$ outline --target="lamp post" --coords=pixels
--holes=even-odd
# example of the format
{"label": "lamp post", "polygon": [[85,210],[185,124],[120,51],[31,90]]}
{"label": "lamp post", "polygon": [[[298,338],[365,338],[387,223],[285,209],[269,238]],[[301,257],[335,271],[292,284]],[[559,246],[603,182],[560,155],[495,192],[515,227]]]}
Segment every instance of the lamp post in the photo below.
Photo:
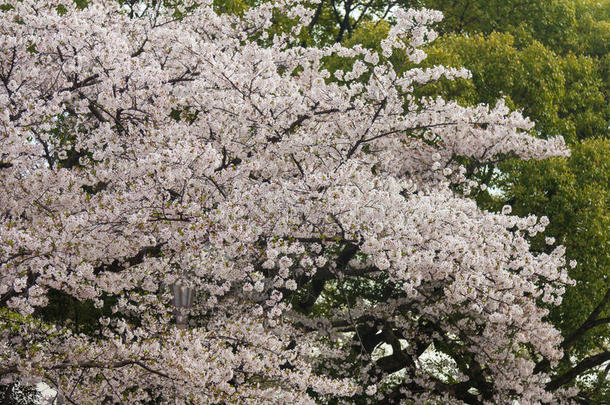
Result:
{"label": "lamp post", "polygon": [[[176,324],[178,328],[185,329],[188,322],[188,312],[192,307],[195,289],[187,285],[187,281],[192,270],[184,269],[182,274],[175,283],[170,286],[173,294],[174,312],[176,319]],[[203,251],[208,252],[212,249],[212,245],[208,243],[203,246]]]}
{"label": "lamp post", "polygon": [[192,288],[185,285],[183,279],[179,279],[171,287],[173,293],[176,321],[177,327],[181,329],[185,329],[188,321],[187,312],[192,306],[194,292]]}

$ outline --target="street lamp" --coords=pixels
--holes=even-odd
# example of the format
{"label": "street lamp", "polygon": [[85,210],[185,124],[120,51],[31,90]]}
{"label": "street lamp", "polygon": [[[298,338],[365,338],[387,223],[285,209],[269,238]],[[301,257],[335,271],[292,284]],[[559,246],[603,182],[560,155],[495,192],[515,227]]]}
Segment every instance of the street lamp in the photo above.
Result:
{"label": "street lamp", "polygon": [[180,279],[170,287],[173,293],[176,321],[177,327],[181,329],[185,329],[187,324],[187,312],[192,306],[194,292],[192,288],[185,285],[183,279]]}
{"label": "street lamp", "polygon": [[[188,322],[188,312],[192,307],[195,289],[187,285],[187,281],[192,270],[184,270],[182,274],[175,283],[170,286],[173,294],[174,312],[176,319],[176,324],[178,328],[185,329]],[[203,246],[203,251],[208,252],[212,249],[212,245],[208,243]]]}

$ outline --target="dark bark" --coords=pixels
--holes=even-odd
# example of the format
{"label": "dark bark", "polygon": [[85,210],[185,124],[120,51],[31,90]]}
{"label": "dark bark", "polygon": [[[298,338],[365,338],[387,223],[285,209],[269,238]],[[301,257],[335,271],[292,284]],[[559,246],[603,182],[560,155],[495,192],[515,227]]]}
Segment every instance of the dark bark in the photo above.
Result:
{"label": "dark bark", "polygon": [[307,289],[307,294],[305,298],[299,302],[293,303],[294,306],[304,312],[308,312],[314,304],[324,289],[325,283],[330,280],[336,278],[337,273],[344,271],[350,260],[355,256],[359,249],[359,247],[352,243],[348,243],[336,260],[337,266],[336,271],[332,271],[328,268],[320,269],[313,277]]}
{"label": "dark bark", "polygon": [[586,358],[566,372],[550,381],[546,387],[548,391],[553,391],[573,381],[580,374],[590,369],[601,365],[610,360],[610,352],[606,351]]}
{"label": "dark bark", "polygon": [[[566,351],[584,335],[589,330],[597,326],[610,323],[610,318],[604,318],[596,319],[604,309],[606,309],[610,301],[610,288],[607,290],[605,295],[587,318],[583,324],[571,333],[562,343],[561,347]],[[534,373],[550,370],[550,363],[548,359],[544,359],[535,366]]]}
{"label": "dark bark", "polygon": [[597,319],[601,312],[608,307],[608,304],[610,304],[610,288],[608,288],[605,295],[599,303],[594,309],[582,325],[573,332],[566,338],[562,344],[563,349],[567,349],[570,347],[589,330],[594,327],[610,322],[610,318]]}
{"label": "dark bark", "polygon": [[110,263],[100,265],[94,268],[94,273],[98,274],[102,272],[118,272],[135,265],[141,264],[146,257],[157,257],[161,252],[161,250],[165,243],[160,243],[156,245],[142,247],[136,254],[130,257],[114,260]]}
{"label": "dark bark", "polygon": [[[336,43],[340,43],[343,39],[346,31],[350,33],[352,28],[350,24],[350,14],[352,11],[352,0],[346,0],[345,5],[344,14],[342,19],[338,20],[339,26],[339,31],[335,40]],[[334,0],[333,1],[333,7],[335,7]],[[336,13],[336,18],[339,15]]]}

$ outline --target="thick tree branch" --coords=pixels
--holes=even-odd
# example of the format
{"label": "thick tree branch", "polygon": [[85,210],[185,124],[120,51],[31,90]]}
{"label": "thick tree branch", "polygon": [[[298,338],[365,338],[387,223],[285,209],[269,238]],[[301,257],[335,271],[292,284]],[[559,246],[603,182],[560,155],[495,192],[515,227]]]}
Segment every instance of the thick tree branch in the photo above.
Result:
{"label": "thick tree branch", "polygon": [[[610,302],[610,287],[602,299],[583,323],[583,324],[570,334],[562,343],[561,347],[565,350],[567,350],[575,343],[589,330],[595,327],[605,324],[610,323],[610,318],[603,318],[597,319],[600,313],[607,307]],[[550,363],[548,359],[544,359],[535,366],[534,373],[538,373],[549,369]]]}
{"label": "thick tree branch", "polygon": [[586,358],[580,362],[575,366],[563,374],[551,380],[546,387],[548,390],[553,391],[571,382],[580,374],[590,369],[601,365],[610,360],[610,352],[605,351],[603,352]]}
{"label": "thick tree branch", "polygon": [[[145,364],[146,359],[140,360],[125,360],[113,362],[85,361],[77,363],[65,363],[55,364],[47,368],[43,367],[41,368],[48,370],[64,370],[77,368],[86,369],[96,368],[99,369],[114,369],[129,366],[137,366],[151,373],[162,377],[171,379],[170,376]],[[8,366],[10,367],[0,368],[0,377],[11,374],[19,373],[19,370],[17,366]]]}
{"label": "thick tree branch", "polygon": [[[352,28],[350,24],[350,14],[352,10],[352,0],[346,0],[343,18],[340,20],[338,20],[339,25],[339,31],[335,40],[336,43],[340,43],[344,36],[346,31],[351,32]],[[334,0],[332,2],[336,11]],[[339,14],[335,11],[336,18]]]}
{"label": "thick tree branch", "polygon": [[146,246],[142,248],[134,255],[130,257],[121,259],[116,259],[109,264],[104,264],[94,268],[94,273],[98,274],[102,272],[118,272],[130,267],[143,263],[144,258],[149,257],[158,256],[161,252],[161,250],[165,243],[160,243],[156,245]]}
{"label": "thick tree branch", "polygon": [[568,349],[570,347],[585,333],[592,328],[610,321],[610,318],[597,319],[597,318],[603,310],[607,308],[607,307],[610,302],[610,288],[608,288],[605,295],[599,303],[587,318],[583,324],[565,339],[562,345],[563,349]]}
{"label": "thick tree branch", "polygon": [[355,256],[359,249],[359,247],[352,243],[348,243],[336,260],[337,266],[336,270],[332,271],[328,268],[321,269],[316,273],[311,281],[311,283],[308,287],[307,296],[301,301],[294,305],[305,312],[311,308],[314,304],[324,289],[325,283],[330,280],[335,278],[337,274],[343,271],[351,259]]}

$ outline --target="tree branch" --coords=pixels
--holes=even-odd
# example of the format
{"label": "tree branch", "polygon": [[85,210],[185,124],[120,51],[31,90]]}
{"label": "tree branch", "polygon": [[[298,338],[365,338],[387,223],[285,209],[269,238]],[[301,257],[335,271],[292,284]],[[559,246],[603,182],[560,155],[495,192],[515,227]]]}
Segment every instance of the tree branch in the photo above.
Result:
{"label": "tree branch", "polygon": [[553,391],[570,382],[580,374],[590,369],[600,365],[610,360],[610,352],[605,351],[603,352],[586,358],[580,362],[575,366],[563,374],[551,380],[546,387],[548,390]]}
{"label": "tree branch", "polygon": [[[134,365],[139,367],[151,373],[162,377],[171,379],[170,376],[158,370],[152,368],[145,364],[146,359],[141,360],[125,360],[105,363],[96,361],[86,361],[74,364],[70,363],[60,363],[46,368],[46,370],[62,370],[76,368],[85,368],[83,369],[97,368],[101,369],[118,368]],[[0,376],[3,376],[20,372],[17,366],[9,366],[11,367],[0,368]]]}
{"label": "tree branch", "polygon": [[567,349],[573,345],[580,337],[590,329],[599,325],[610,322],[610,318],[596,319],[599,315],[605,308],[610,302],[610,288],[608,288],[605,295],[599,303],[590,314],[582,325],[566,338],[562,344],[563,349]]}

